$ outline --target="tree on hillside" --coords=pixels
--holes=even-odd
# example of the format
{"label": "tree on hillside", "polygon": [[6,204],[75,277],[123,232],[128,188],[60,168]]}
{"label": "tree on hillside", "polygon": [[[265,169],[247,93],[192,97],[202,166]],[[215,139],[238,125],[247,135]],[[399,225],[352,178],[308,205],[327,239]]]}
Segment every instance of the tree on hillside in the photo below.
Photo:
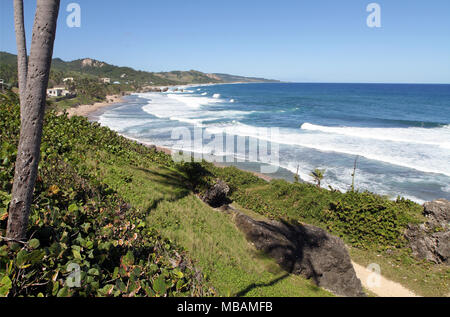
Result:
{"label": "tree on hillside", "polygon": [[20,99],[21,101],[20,103],[22,107],[25,103],[26,84],[27,80],[28,58],[26,44],[26,39],[24,21],[24,17],[23,0],[14,0],[14,16],[15,30],[17,46],[17,55],[18,77]]}
{"label": "tree on hillside", "polygon": [[[60,0],[37,0],[35,19],[33,29],[30,55],[27,69],[26,88],[24,94],[25,98],[21,98],[21,121],[20,136],[17,154],[11,201],[8,214],[7,237],[8,241],[25,241],[29,217],[40,157],[40,149],[46,100],[46,92],[50,71]],[[20,78],[24,74],[18,74]]]}
{"label": "tree on hillside", "polygon": [[315,170],[311,172],[310,177],[311,175],[314,179],[316,183],[319,188],[321,187],[321,181],[323,180],[324,176],[325,170],[315,169]]}

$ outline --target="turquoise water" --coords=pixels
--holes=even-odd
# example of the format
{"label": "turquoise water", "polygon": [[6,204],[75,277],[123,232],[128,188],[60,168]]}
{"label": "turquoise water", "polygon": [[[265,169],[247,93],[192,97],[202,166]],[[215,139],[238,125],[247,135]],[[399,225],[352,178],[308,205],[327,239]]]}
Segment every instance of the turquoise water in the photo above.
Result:
{"label": "turquoise water", "polygon": [[[450,199],[450,85],[353,84],[242,84],[183,87],[183,92],[137,94],[127,97],[126,103],[107,110],[98,117],[99,122],[127,136],[138,140],[163,146],[200,152],[242,159],[246,157],[248,163],[236,162],[232,163],[257,171],[263,158],[257,157],[248,157],[248,146],[253,141],[264,142],[269,139],[268,147],[272,149],[279,148],[279,159],[269,163],[281,167],[273,176],[291,179],[297,168],[302,179],[310,181],[309,173],[316,168],[326,169],[323,184],[344,191],[351,186],[354,162],[357,156],[356,188],[394,197],[401,195],[419,202],[440,198]],[[223,147],[223,151],[212,150],[211,139],[206,138],[201,145],[173,139],[173,131],[180,128],[187,128],[194,136],[194,129],[200,130],[208,136],[223,134],[245,140],[246,149],[241,152]],[[276,128],[277,133],[267,138],[268,128]]]}

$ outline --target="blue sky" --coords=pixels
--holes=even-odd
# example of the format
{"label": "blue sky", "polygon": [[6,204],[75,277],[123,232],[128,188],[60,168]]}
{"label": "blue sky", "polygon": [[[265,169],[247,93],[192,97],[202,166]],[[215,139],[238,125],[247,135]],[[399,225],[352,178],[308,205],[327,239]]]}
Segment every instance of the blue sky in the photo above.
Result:
{"label": "blue sky", "polygon": [[[450,0],[341,0],[280,0],[276,1],[258,0],[195,0],[191,1],[115,0],[62,0],[54,56],[67,60],[90,57],[117,65],[152,71],[186,70],[194,69],[206,72],[219,72],[252,76],[261,76],[289,81],[308,82],[395,82],[450,83]],[[15,43],[12,0],[0,0],[0,50],[16,53]],[[66,24],[66,6],[72,2],[77,2],[82,8],[82,28],[69,28]],[[381,28],[369,28],[366,24],[367,15],[366,7],[371,1],[381,5]],[[34,0],[25,0],[26,24],[30,41],[35,5]]]}

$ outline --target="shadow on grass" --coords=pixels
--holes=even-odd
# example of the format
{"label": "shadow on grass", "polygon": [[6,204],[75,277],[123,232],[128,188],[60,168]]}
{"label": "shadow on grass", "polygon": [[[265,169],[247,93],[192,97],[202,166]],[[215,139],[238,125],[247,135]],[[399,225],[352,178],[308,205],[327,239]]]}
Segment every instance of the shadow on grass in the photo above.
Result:
{"label": "shadow on grass", "polygon": [[167,190],[167,194],[162,197],[151,201],[151,202],[146,208],[147,213],[152,211],[156,209],[160,203],[165,201],[170,202],[174,202],[182,199],[187,196],[192,192],[189,187],[183,179],[182,176],[174,174],[173,171],[167,170],[167,174],[143,168],[134,168],[142,172],[151,179],[153,183],[160,185],[169,187],[171,189]]}
{"label": "shadow on grass", "polygon": [[290,274],[286,273],[285,274],[269,282],[265,283],[254,283],[250,285],[241,291],[236,294],[236,297],[242,297],[249,293],[251,291],[258,288],[266,287],[270,287],[289,277]]}
{"label": "shadow on grass", "polygon": [[[176,175],[173,171],[166,169],[167,173],[168,174],[161,173],[156,171],[143,168],[135,167],[135,169],[145,173],[148,176],[154,181],[158,183],[170,186],[172,186],[178,189],[183,189],[187,191],[189,191],[189,187],[186,183],[186,182],[182,177],[181,175]],[[160,179],[155,179],[158,178]]]}

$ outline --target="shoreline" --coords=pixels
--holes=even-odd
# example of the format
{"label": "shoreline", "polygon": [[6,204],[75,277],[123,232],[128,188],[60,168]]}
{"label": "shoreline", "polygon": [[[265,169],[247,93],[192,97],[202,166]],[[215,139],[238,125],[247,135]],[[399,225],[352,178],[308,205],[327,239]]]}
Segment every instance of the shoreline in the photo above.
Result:
{"label": "shoreline", "polygon": [[96,111],[105,107],[112,106],[119,103],[124,102],[124,101],[123,97],[126,95],[110,95],[106,96],[106,101],[100,102],[95,103],[90,105],[81,105],[76,107],[70,108],[65,110],[69,118],[73,117],[74,116],[82,116],[87,117],[92,113]]}
{"label": "shoreline", "polygon": [[[92,104],[79,105],[79,106],[66,109],[65,111],[69,118],[76,116],[83,116],[89,119],[91,115],[101,109],[121,103],[125,102],[124,97],[133,94],[139,93],[139,91],[128,91],[121,95],[107,95],[105,101],[99,102]],[[234,83],[219,83],[197,84],[187,84],[159,86],[150,86],[146,87],[149,91],[147,92],[158,92],[156,91],[151,91],[151,89],[160,89],[158,90],[168,89],[176,87],[180,89],[184,89],[192,87],[210,86],[217,85],[242,84],[251,84],[244,82],[236,82]],[[61,115],[64,112],[60,112]]]}
{"label": "shoreline", "polygon": [[[137,91],[128,91],[123,94],[117,95],[107,95],[105,101],[99,102],[92,104],[79,105],[79,106],[66,109],[65,111],[69,118],[76,116],[83,116],[89,119],[92,114],[104,108],[117,105],[117,104],[125,102],[124,97],[133,94],[140,93]],[[169,89],[175,87],[194,87],[206,85],[217,85],[215,84],[188,84],[186,85],[175,85],[157,86],[145,87],[148,89]],[[63,112],[58,113],[62,114]]]}

